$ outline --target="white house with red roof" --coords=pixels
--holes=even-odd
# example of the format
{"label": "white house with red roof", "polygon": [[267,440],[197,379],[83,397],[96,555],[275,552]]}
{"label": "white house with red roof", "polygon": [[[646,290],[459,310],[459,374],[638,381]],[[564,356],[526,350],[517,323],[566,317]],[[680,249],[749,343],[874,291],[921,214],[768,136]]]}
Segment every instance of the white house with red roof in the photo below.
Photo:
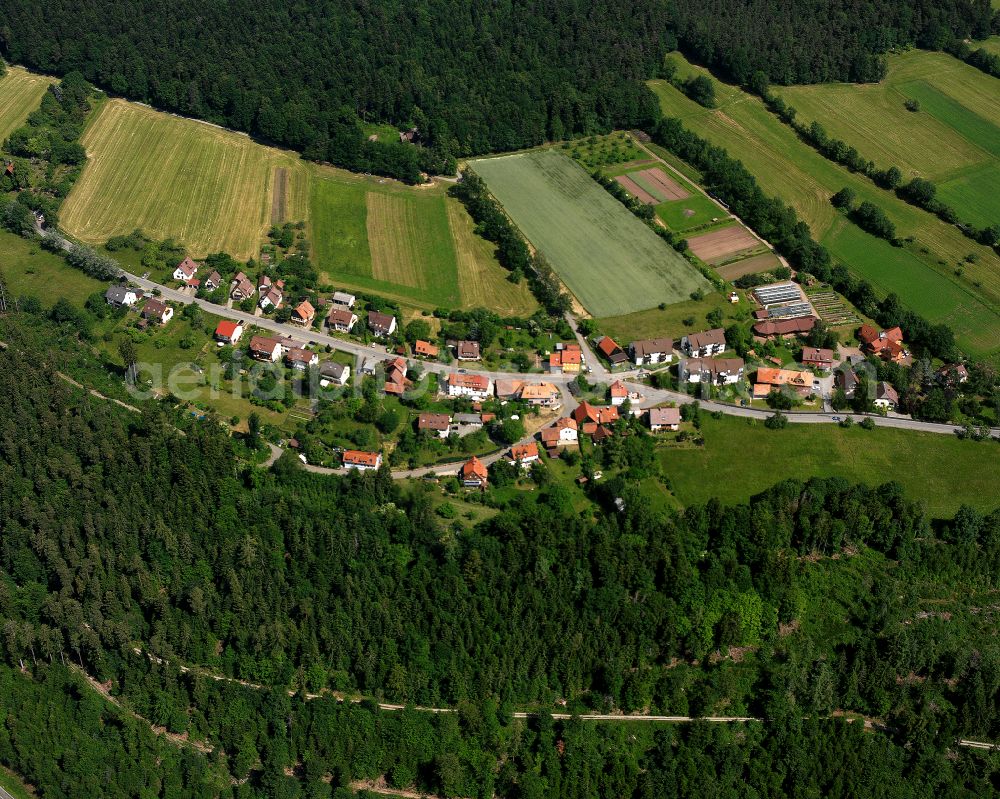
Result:
{"label": "white house with red roof", "polygon": [[244,329],[242,323],[230,320],[222,320],[218,324],[214,334],[217,341],[232,345],[236,344],[242,335]]}
{"label": "white house with red roof", "polygon": [[185,257],[184,260],[177,265],[173,274],[174,279],[186,282],[192,280],[198,272],[199,265],[189,257]]}

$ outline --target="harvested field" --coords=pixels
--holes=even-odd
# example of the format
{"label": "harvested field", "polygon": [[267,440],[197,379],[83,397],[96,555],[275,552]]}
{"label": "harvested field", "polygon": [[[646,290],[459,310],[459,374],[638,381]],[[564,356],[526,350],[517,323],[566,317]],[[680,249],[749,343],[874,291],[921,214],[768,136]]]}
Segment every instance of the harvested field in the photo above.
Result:
{"label": "harvested field", "polygon": [[773,270],[781,265],[779,259],[772,253],[766,253],[730,263],[717,268],[716,271],[724,280],[733,281],[743,276]]}
{"label": "harvested field", "polygon": [[285,213],[295,219],[306,219],[307,186],[288,186],[310,181],[311,169],[294,154],[257,144],[249,137],[196,121],[177,117],[117,99],[107,101],[89,121],[81,141],[88,153],[88,162],[61,209],[61,222],[67,232],[88,243],[104,243],[108,238],[140,228],[153,238],[175,238],[196,257],[223,250],[242,260],[256,254],[272,218],[275,167],[286,167],[286,198],[295,198],[295,203],[286,203]]}
{"label": "harvested field", "polygon": [[705,290],[708,284],[696,269],[601,187],[582,168],[561,153],[550,149],[471,161],[471,165],[531,243],[541,252],[580,302],[595,316],[614,316],[686,299],[695,290]]}
{"label": "harvested field", "polygon": [[648,184],[653,188],[654,192],[660,195],[661,201],[667,201],[685,199],[689,196],[689,192],[665,174],[661,169],[654,167],[630,175],[642,185]]}
{"label": "harvested field", "polygon": [[614,179],[632,196],[644,204],[651,205],[656,205],[661,201],[651,195],[628,176],[622,174]]}
{"label": "harvested field", "polygon": [[39,107],[42,97],[50,84],[54,82],[52,78],[33,74],[16,67],[9,67],[6,75],[0,81],[0,141],[6,139],[8,135],[23,124],[30,113]]}
{"label": "harvested field", "polygon": [[691,250],[701,259],[707,263],[713,264],[720,264],[730,259],[736,254],[763,246],[761,242],[742,226],[737,224],[726,227],[687,239]]}
{"label": "harvested field", "polygon": [[271,217],[272,224],[280,224],[287,221],[287,197],[288,169],[283,167],[275,168],[274,175],[274,179],[272,196]]}
{"label": "harvested field", "polygon": [[494,255],[495,245],[475,233],[475,224],[463,206],[456,200],[448,198],[446,202],[447,215],[455,250],[461,299],[464,307],[481,307],[489,309],[503,316],[529,316],[539,308],[525,280],[515,284],[506,279],[510,273],[496,261]]}
{"label": "harvested field", "polygon": [[[442,212],[440,221],[445,224],[432,224],[430,219],[422,215],[416,199],[398,195],[369,192],[366,196],[367,219],[366,224],[372,260],[372,276],[376,279],[413,288],[426,289],[429,277],[426,272],[433,267],[432,253],[450,250],[447,223]],[[436,198],[439,204],[443,206],[443,198]]]}

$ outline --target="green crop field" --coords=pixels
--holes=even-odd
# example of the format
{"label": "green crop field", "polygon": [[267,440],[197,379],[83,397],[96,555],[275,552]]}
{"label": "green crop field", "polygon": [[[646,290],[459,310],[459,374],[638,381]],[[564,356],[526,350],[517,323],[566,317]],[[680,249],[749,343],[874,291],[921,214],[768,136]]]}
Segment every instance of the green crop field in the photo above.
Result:
{"label": "green crop field", "polygon": [[[953,321],[958,342],[975,356],[997,355],[1000,336],[1000,258],[991,250],[969,241],[958,229],[874,186],[870,181],[834,164],[799,140],[792,130],[767,111],[759,100],[734,87],[716,82],[719,107],[711,111],[698,105],[663,80],[650,82],[666,114],[681,118],[687,128],[713,143],[725,147],[732,157],[740,159],[757,179],[764,191],[789,203],[810,226],[814,235],[856,274],[893,291],[909,306],[924,308],[931,322]],[[857,231],[841,234],[846,220],[829,203],[830,196],[847,185],[862,199],[874,202],[886,211],[902,237],[913,236],[913,242],[900,249],[891,248],[880,240]],[[975,254],[975,262],[962,264],[962,277],[953,274],[967,254]],[[675,54],[684,74],[699,71]],[[888,264],[895,264],[895,275],[888,271]],[[950,298],[939,306],[937,298]]]}
{"label": "green crop field", "polygon": [[[1000,164],[1000,81],[943,53],[914,51],[888,57],[888,77],[878,85],[830,84],[775,89],[791,105],[797,109],[800,121],[819,121],[830,135],[845,141],[882,168],[893,164],[900,167],[906,177],[923,176],[937,183],[961,219],[980,226],[1000,223],[996,194],[987,180],[968,180],[969,176],[984,171],[993,173]],[[903,104],[908,100],[919,101],[920,111],[910,113]]]}
{"label": "green crop field", "polygon": [[483,179],[533,246],[543,253],[578,300],[595,316],[613,316],[686,299],[694,290],[708,287],[707,281],[685,260],[586,174],[582,168],[557,151],[549,149],[473,161],[470,165]]}
{"label": "green crop field", "polygon": [[0,81],[0,142],[6,139],[9,134],[24,123],[30,113],[38,107],[48,86],[54,82],[51,78],[30,73],[18,67],[9,67],[7,73]]}
{"label": "green crop field", "polygon": [[361,176],[329,168],[315,168],[311,186],[310,223],[314,260],[329,283],[346,288],[379,293],[405,304],[427,309],[484,306],[506,315],[530,315],[538,306],[524,282],[516,286],[505,279],[508,274],[495,259],[492,244],[475,235],[473,222],[461,204],[447,196],[443,186],[412,188],[388,180]]}
{"label": "green crop field", "polygon": [[704,503],[714,496],[727,503],[741,502],[783,479],[801,479],[805,476],[838,476],[876,486],[893,480],[901,484],[910,498],[924,502],[932,516],[952,516],[963,503],[986,511],[996,506],[992,479],[1000,468],[1000,448],[987,442],[963,441],[948,435],[878,428],[869,432],[856,426],[848,429],[822,424],[792,425],[783,430],[769,430],[760,423],[752,426],[746,420],[729,417],[714,419],[703,416],[701,424],[706,446],[696,449],[665,449],[660,457],[676,495],[684,505]]}
{"label": "green crop field", "polygon": [[306,219],[310,167],[293,154],[260,145],[246,136],[115,99],[104,104],[87,125],[82,141],[88,152],[88,162],[61,210],[61,222],[66,231],[88,243],[102,243],[112,236],[140,228],[155,238],[173,237],[197,257],[220,250],[242,259],[255,255],[272,220],[276,168],[289,170],[284,208],[287,220]]}
{"label": "green crop field", "polygon": [[661,202],[655,206],[656,216],[673,231],[684,232],[711,222],[716,219],[728,218],[729,214],[702,193],[687,176],[671,170],[653,160],[645,160],[604,168],[603,173],[609,177],[628,175],[642,185],[641,179],[636,179],[635,174],[649,168],[658,166],[669,179],[688,191],[690,196],[684,199]]}

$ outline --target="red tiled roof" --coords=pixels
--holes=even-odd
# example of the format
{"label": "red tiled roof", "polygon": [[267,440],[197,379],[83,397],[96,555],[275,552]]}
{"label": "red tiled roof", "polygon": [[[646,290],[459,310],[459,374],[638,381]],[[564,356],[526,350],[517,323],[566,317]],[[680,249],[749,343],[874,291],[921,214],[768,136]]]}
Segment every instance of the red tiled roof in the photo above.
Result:
{"label": "red tiled roof", "polygon": [[360,465],[374,467],[378,465],[379,453],[375,452],[369,452],[354,450],[346,450],[343,454],[343,463],[348,464]]}
{"label": "red tiled roof", "polygon": [[243,327],[238,322],[227,320],[221,320],[218,325],[215,332],[215,336],[229,339],[232,337],[238,328]]}
{"label": "red tiled roof", "polygon": [[460,476],[464,479],[478,479],[484,482],[488,477],[488,470],[476,456],[472,456],[461,468]]}
{"label": "red tiled roof", "polygon": [[539,453],[537,445],[534,441],[524,444],[516,445],[511,448],[511,455],[512,459],[518,462],[531,458],[537,458]]}

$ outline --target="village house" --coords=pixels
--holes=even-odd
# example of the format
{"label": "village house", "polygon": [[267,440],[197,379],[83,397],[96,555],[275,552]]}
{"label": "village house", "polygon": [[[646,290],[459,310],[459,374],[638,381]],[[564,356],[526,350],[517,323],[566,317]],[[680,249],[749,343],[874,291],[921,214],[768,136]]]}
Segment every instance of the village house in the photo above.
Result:
{"label": "village house", "polygon": [[407,365],[405,359],[398,357],[386,362],[384,390],[386,394],[401,396],[412,383],[406,376],[407,372]]}
{"label": "village house", "polygon": [[495,384],[495,394],[497,398],[503,401],[510,401],[518,398],[524,386],[524,381],[516,379],[498,378]]}
{"label": "village house", "polygon": [[242,324],[238,322],[229,320],[221,320],[217,326],[214,335],[216,340],[229,345],[235,345],[242,335],[244,329]]}
{"label": "village house", "polygon": [[288,349],[285,356],[286,363],[292,368],[303,371],[310,367],[318,365],[319,361],[318,354],[302,348],[294,347]]}
{"label": "village house", "polygon": [[510,451],[510,462],[523,468],[528,468],[532,464],[539,460],[539,450],[536,442],[532,441],[527,443],[514,445]]}
{"label": "village house", "polygon": [[466,397],[481,401],[490,397],[493,392],[493,383],[488,377],[481,375],[450,373],[447,378],[446,385],[446,392],[449,397]]}
{"label": "village house", "polygon": [[764,339],[784,338],[807,333],[813,329],[817,320],[811,316],[789,318],[760,321],[753,325],[753,331],[756,337]]}
{"label": "village house", "polygon": [[858,377],[853,368],[845,366],[836,370],[834,377],[834,383],[837,388],[841,389],[848,398],[853,397],[856,388],[859,382]]}
{"label": "village house", "polygon": [[592,436],[603,426],[612,424],[618,421],[619,417],[618,408],[613,406],[595,406],[585,401],[572,411],[571,417],[577,422],[579,431]]}
{"label": "village house", "polygon": [[488,486],[488,472],[486,467],[476,456],[472,456],[469,460],[464,463],[460,470],[459,477],[464,487],[471,488],[478,488],[482,489]]}
{"label": "village house", "polygon": [[598,350],[609,362],[613,367],[624,363],[628,361],[628,356],[616,342],[609,336],[603,336],[595,343]]}
{"label": "village house", "polygon": [[622,381],[616,379],[609,388],[609,396],[612,406],[619,406],[623,404],[628,397],[628,389]]}
{"label": "village house", "polygon": [[213,291],[220,287],[222,283],[222,276],[217,270],[213,270],[213,272],[204,280],[202,284],[206,291]]}
{"label": "village house", "polygon": [[936,373],[936,378],[938,382],[945,386],[952,387],[957,384],[962,384],[967,382],[969,378],[969,374],[965,365],[961,364],[948,364],[939,368]]}
{"label": "village house", "polygon": [[721,327],[710,330],[692,334],[683,337],[681,341],[681,348],[685,353],[693,358],[706,358],[724,352],[726,348],[725,332]]}
{"label": "village house", "polygon": [[534,406],[550,408],[557,408],[561,405],[559,388],[550,383],[529,384],[522,385],[517,398],[529,405]]}
{"label": "village house", "polygon": [[451,418],[449,415],[429,412],[423,412],[418,415],[417,426],[418,432],[426,432],[441,439],[446,439],[449,435],[451,423]]}
{"label": "village house", "polygon": [[414,344],[414,355],[421,357],[436,358],[439,354],[439,348],[429,342],[422,340],[416,340]]}
{"label": "village house", "polygon": [[265,310],[270,307],[277,309],[283,303],[283,295],[284,281],[280,280],[273,283],[268,276],[263,275],[259,278],[258,285],[258,291],[259,297],[258,304],[261,309]]}
{"label": "village house", "polygon": [[676,407],[660,407],[658,408],[651,408],[648,412],[648,421],[651,432],[658,433],[664,430],[678,431],[681,419],[680,409]]}
{"label": "village house", "polygon": [[131,307],[137,303],[140,295],[135,289],[121,286],[112,286],[107,289],[104,296],[108,305],[118,308],[125,307]]}
{"label": "village house", "polygon": [[239,272],[231,282],[230,298],[236,301],[242,301],[254,295],[255,292],[253,284],[243,272]]}
{"label": "village house", "polygon": [[459,361],[476,361],[480,359],[480,345],[479,341],[465,340],[457,342],[456,349],[456,356]]}
{"label": "village house", "polygon": [[344,307],[331,306],[327,316],[326,323],[329,329],[341,332],[350,332],[359,319],[351,310]]}
{"label": "village house", "polygon": [[574,343],[563,345],[557,345],[556,351],[552,352],[549,356],[549,373],[571,373],[575,374],[580,372],[582,368],[583,358],[582,351],[579,344]]}
{"label": "village house", "polygon": [[772,390],[780,390],[786,387],[793,390],[802,397],[808,396],[812,391],[812,372],[765,367],[759,367],[756,373],[753,388],[753,398],[758,399],[767,397]]}
{"label": "village house", "polygon": [[861,342],[862,351],[876,355],[885,361],[898,362],[904,360],[906,353],[903,343],[903,334],[900,327],[894,327],[883,331],[879,331],[871,325],[865,324],[858,330],[858,337]]}
{"label": "village house", "polygon": [[390,337],[396,331],[397,323],[394,316],[375,311],[369,311],[367,319],[368,327],[372,334],[378,337]]}
{"label": "village house", "polygon": [[315,319],[316,311],[312,304],[307,300],[303,300],[300,304],[293,309],[290,322],[306,327],[310,327]]}
{"label": "village house", "polygon": [[324,388],[331,384],[335,384],[341,386],[346,385],[350,376],[350,366],[333,361],[324,361],[320,366],[319,372],[320,376],[320,386]]}
{"label": "village house", "polygon": [[691,358],[681,362],[679,373],[682,382],[693,383],[709,383],[719,385],[730,385],[739,382],[743,376],[745,364],[742,358]]}
{"label": "village house", "polygon": [[194,278],[199,269],[199,265],[189,257],[185,257],[176,267],[173,273],[173,279],[180,281],[188,281]]}
{"label": "village house", "polygon": [[150,298],[146,302],[142,309],[141,314],[142,318],[150,322],[155,322],[161,325],[167,324],[173,316],[174,310],[167,303],[155,298]]}
{"label": "village house", "polygon": [[548,449],[578,442],[578,423],[572,417],[562,417],[549,427],[543,429],[540,433],[540,437],[543,445]]}
{"label": "village house", "polygon": [[348,309],[352,309],[355,305],[356,299],[355,295],[338,291],[333,293],[331,300],[332,304]]}
{"label": "village house", "polygon": [[248,349],[251,357],[257,360],[262,361],[277,362],[281,357],[282,351],[282,347],[279,341],[273,338],[261,336],[252,336]]}
{"label": "village house", "polygon": [[653,339],[633,341],[630,346],[632,360],[638,366],[668,363],[673,360],[673,340],[668,338]]}
{"label": "village house", "polygon": [[369,452],[354,450],[346,450],[343,454],[343,464],[346,469],[361,471],[376,470],[380,468],[382,464],[382,458],[381,453]]}
{"label": "village house", "polygon": [[823,371],[829,371],[833,365],[833,352],[831,349],[812,347],[803,347],[801,358],[801,362],[806,367]]}
{"label": "village house", "polygon": [[888,411],[895,411],[899,403],[898,393],[892,385],[884,381],[880,381],[876,387],[875,397],[872,403],[879,408]]}

